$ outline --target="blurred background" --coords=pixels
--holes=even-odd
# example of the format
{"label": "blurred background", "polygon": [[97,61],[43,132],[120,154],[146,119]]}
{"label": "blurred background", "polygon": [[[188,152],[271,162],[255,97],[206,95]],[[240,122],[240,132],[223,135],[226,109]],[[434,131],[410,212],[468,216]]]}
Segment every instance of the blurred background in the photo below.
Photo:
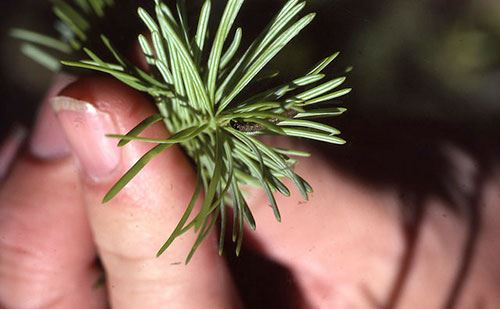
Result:
{"label": "blurred background", "polygon": [[[339,119],[334,119],[333,124],[343,130],[348,145],[341,147],[329,147],[317,144],[331,160],[348,174],[372,186],[396,188],[400,194],[403,214],[402,229],[408,240],[408,252],[401,266],[401,275],[387,307],[395,306],[398,299],[398,290],[410,270],[413,248],[418,237],[420,220],[430,197],[440,198],[468,222],[469,237],[464,245],[461,268],[457,270],[456,280],[450,288],[448,305],[452,305],[460,291],[472,261],[481,224],[480,201],[484,182],[498,164],[500,146],[500,0],[309,0],[308,10],[319,13],[314,23],[273,62],[272,67],[280,68],[284,79],[298,76],[315,63],[335,51],[342,52],[332,70],[339,75],[352,66],[348,81],[354,92],[336,103],[347,107],[350,111]],[[20,53],[18,42],[7,35],[13,26],[51,34],[54,22],[48,0],[0,0],[0,135],[4,136],[16,122],[30,127],[36,114],[36,106],[50,82],[52,74]],[[249,0],[240,14],[238,24],[243,25],[245,39],[254,38],[284,2],[276,0]],[[456,163],[456,156],[450,155],[450,149],[472,161],[475,173],[468,175]],[[266,291],[245,300],[255,306],[272,302],[276,294],[264,300]],[[239,284],[259,284],[248,270],[240,278],[249,278]],[[118,25],[128,26],[134,18],[116,20]],[[464,178],[470,177],[471,186],[463,187]],[[122,3],[136,2],[143,4],[151,1],[123,0]],[[225,1],[214,1],[221,11]],[[246,263],[244,257],[232,263]],[[200,1],[195,1],[194,13]],[[242,271],[250,268],[245,264]]]}
{"label": "blurred background", "polygon": [[[295,76],[332,51],[342,51],[342,56],[335,66],[340,70],[353,65],[350,81],[355,91],[346,101],[351,111],[369,118],[378,117],[404,119],[424,119],[467,126],[494,124],[500,113],[500,2],[493,0],[393,0],[389,1],[361,0],[309,0],[308,10],[319,12],[315,21],[298,40],[277,59],[276,67],[287,69],[281,73],[285,76]],[[0,133],[4,133],[15,121],[29,125],[33,118],[35,106],[50,81],[51,73],[19,53],[19,43],[7,35],[10,28],[17,27],[37,30],[44,33],[53,33],[53,20],[48,0],[1,0],[0,6],[0,94],[2,98],[0,108]],[[239,22],[245,26],[247,39],[252,35],[251,30],[260,31],[283,1],[253,0],[247,2]]]}
{"label": "blurred background", "polygon": [[[332,102],[349,108],[347,115],[332,120],[334,125],[340,128],[349,144],[343,147],[328,147],[321,145],[327,154],[349,173],[369,183],[402,187],[417,194],[457,195],[455,193],[443,194],[450,180],[445,178],[452,172],[443,170],[450,165],[443,151],[443,145],[452,145],[468,153],[487,171],[498,156],[500,119],[500,1],[494,0],[309,0],[306,10],[318,12],[315,21],[270,64],[269,68],[279,68],[283,80],[298,77],[319,60],[338,50],[342,54],[333,64],[332,75],[345,74],[346,69],[352,67],[347,80],[354,91],[340,102]],[[4,136],[16,122],[30,127],[36,114],[36,106],[50,83],[52,73],[20,53],[20,42],[7,35],[12,26],[54,35],[54,20],[49,0],[1,0],[0,8],[0,136]],[[282,5],[284,0],[252,0],[245,3],[237,21],[244,29],[244,44],[256,37]],[[123,45],[131,45],[141,27],[135,14],[135,6],[152,4],[150,0],[122,0],[118,11],[122,14],[105,23],[116,31],[114,39],[122,41]],[[195,0],[188,6],[193,16],[197,15],[202,1]],[[221,14],[226,1],[213,1],[217,14]]]}
{"label": "blurred background", "polygon": [[[411,269],[412,258],[422,218],[429,198],[439,198],[465,220],[470,234],[463,246],[462,262],[453,285],[449,287],[448,308],[452,308],[466,280],[473,259],[482,220],[480,203],[484,183],[498,165],[500,149],[500,0],[309,0],[307,10],[319,13],[313,24],[270,65],[280,69],[283,80],[298,76],[315,63],[335,51],[343,53],[334,64],[333,73],[342,74],[352,66],[348,81],[354,92],[336,104],[346,106],[350,112],[332,122],[343,131],[348,144],[342,147],[318,145],[337,167],[370,186],[395,188],[401,197],[402,230],[407,240],[407,252],[400,266],[400,275],[386,307],[391,308],[397,304],[401,287]],[[30,127],[36,114],[37,105],[51,81],[51,73],[20,53],[18,42],[8,36],[9,28],[18,27],[52,34],[54,21],[48,0],[0,0],[0,136],[4,136],[16,122]],[[247,0],[237,23],[243,26],[246,40],[255,37],[284,2],[276,0]],[[241,285],[261,286],[261,278],[256,277],[248,263],[249,256],[244,256],[231,263],[245,265],[238,270]],[[263,290],[245,299],[252,309],[280,301],[276,294],[270,295],[266,285]],[[461,170],[455,159],[458,152],[473,163],[473,173]],[[109,24],[133,30],[135,18],[122,16]],[[122,0],[132,6],[152,1]],[[284,280],[275,281],[276,285],[293,282],[292,278],[285,276]],[[226,1],[213,1],[220,12]],[[129,39],[134,37],[128,29],[121,34]],[[197,11],[200,1],[194,1],[193,13]],[[463,186],[464,177],[470,180],[470,186]],[[262,269],[262,261],[258,259],[254,264]],[[277,268],[271,262],[270,271]]]}

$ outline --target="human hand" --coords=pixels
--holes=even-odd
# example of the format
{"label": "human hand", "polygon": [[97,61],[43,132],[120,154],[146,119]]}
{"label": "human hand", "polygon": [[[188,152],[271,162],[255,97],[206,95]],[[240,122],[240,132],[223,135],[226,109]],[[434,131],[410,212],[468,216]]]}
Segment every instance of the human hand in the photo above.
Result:
{"label": "human hand", "polygon": [[[182,264],[196,236],[190,233],[180,237],[162,257],[156,259],[155,254],[177,223],[194,190],[195,175],[188,161],[179,148],[172,148],[153,161],[110,204],[102,205],[101,201],[108,188],[151,146],[140,143],[131,143],[122,149],[117,148],[115,141],[105,138],[106,133],[123,133],[154,112],[146,98],[113,80],[102,78],[84,78],[66,87],[53,102],[58,116],[57,121],[49,104],[45,102],[32,138],[29,151],[20,155],[0,190],[0,305],[7,308],[103,308],[109,305],[114,308],[233,308],[241,306],[240,295],[246,291],[237,291],[225,260],[217,254],[216,238],[213,234],[198,250],[189,265]],[[390,293],[404,246],[404,240],[399,230],[398,203],[392,192],[382,192],[363,186],[338,171],[327,159],[315,152],[312,158],[301,160],[297,167],[300,174],[310,181],[315,190],[309,202],[304,203],[295,191],[291,198],[277,197],[283,216],[283,224],[276,223],[263,194],[252,190],[249,201],[257,222],[257,231],[248,237],[249,248],[282,264],[289,269],[302,296],[301,305],[306,308],[365,308],[377,306],[377,300],[385,300]],[[430,232],[422,241],[423,255],[431,257],[431,261],[423,259],[411,282],[418,285],[404,296],[403,305],[424,304],[422,308],[438,308],[443,296],[435,291],[451,277],[455,264],[449,260],[453,244],[447,247],[433,241],[435,235],[453,235],[463,229],[454,220],[441,220],[438,214],[424,229]],[[101,273],[95,262],[98,256],[106,273],[106,289],[93,287]],[[166,133],[160,125],[149,129],[145,134],[152,137],[164,137]],[[51,97],[72,80],[63,79],[58,82]],[[274,144],[290,142],[270,139]]]}

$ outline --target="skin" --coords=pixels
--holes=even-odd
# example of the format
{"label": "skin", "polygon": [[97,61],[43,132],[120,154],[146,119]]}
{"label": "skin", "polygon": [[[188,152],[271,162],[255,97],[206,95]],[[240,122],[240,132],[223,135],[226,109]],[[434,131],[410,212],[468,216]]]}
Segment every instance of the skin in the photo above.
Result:
{"label": "skin", "polygon": [[[122,164],[103,180],[96,182],[85,175],[74,156],[70,154],[57,159],[41,160],[27,150],[21,151],[0,187],[0,308],[7,308],[160,308],[235,308],[243,306],[239,296],[246,291],[238,291],[225,259],[217,254],[216,235],[212,234],[199,249],[189,265],[181,264],[191,247],[196,235],[189,233],[177,240],[164,256],[156,259],[155,254],[177,223],[194,189],[195,173],[180,149],[174,147],[158,157],[115,199],[105,206],[101,204],[102,197],[133,161],[151,146],[132,142],[124,151]],[[288,269],[295,279],[302,298],[301,308],[372,308],[383,307],[391,292],[405,248],[405,241],[401,231],[400,200],[393,189],[380,190],[363,185],[340,171],[335,164],[315,150],[294,141],[270,139],[270,143],[311,151],[312,158],[301,159],[296,170],[316,189],[310,201],[305,204],[295,190],[290,198],[278,197],[284,223],[276,223],[261,191],[251,191],[249,201],[258,225],[257,231],[247,236],[245,255],[254,252],[275,261]],[[431,208],[425,217],[413,267],[397,308],[442,308],[457,269],[467,226],[449,211],[443,201],[430,199],[425,202]],[[496,308],[500,307],[499,285],[500,271],[497,263],[500,253],[500,244],[497,239],[500,197],[498,172],[486,181],[483,197],[484,224],[470,274],[459,299],[458,308]],[[108,78],[86,78],[71,84],[62,91],[63,95],[87,101],[111,115],[123,133],[155,111],[145,97]],[[107,276],[106,287],[99,289],[91,288],[101,273],[95,262],[99,256]],[[161,137],[168,134],[160,125],[146,130],[145,136]]]}

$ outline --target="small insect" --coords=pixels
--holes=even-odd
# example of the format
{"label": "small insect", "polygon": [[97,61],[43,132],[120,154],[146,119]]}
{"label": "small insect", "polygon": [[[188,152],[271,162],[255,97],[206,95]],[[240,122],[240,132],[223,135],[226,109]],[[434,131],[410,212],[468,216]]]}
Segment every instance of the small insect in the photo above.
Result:
{"label": "small insect", "polygon": [[[230,124],[232,128],[233,128],[241,132],[256,132],[261,131],[265,129],[265,127],[257,123],[240,121],[231,120]],[[297,111],[293,110],[288,110],[281,115],[291,118],[295,117],[298,113]],[[276,118],[272,118],[267,120],[268,121],[275,124],[279,123],[279,120]]]}
{"label": "small insect", "polygon": [[237,121],[231,120],[230,124],[232,128],[242,132],[255,132],[259,131],[264,130],[264,127],[261,125],[255,123],[249,122]]}

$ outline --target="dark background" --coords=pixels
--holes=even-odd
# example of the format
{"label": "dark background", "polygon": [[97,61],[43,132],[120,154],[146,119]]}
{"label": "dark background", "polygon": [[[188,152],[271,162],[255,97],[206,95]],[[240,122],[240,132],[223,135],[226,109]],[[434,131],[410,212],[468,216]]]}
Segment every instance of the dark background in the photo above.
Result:
{"label": "dark background", "polygon": [[[435,0],[401,0],[385,1],[363,0],[310,0],[308,10],[320,13],[312,25],[278,58],[276,66],[282,69],[282,74],[292,76],[300,74],[302,70],[333,51],[342,51],[342,56],[336,64],[336,69],[355,66],[349,80],[355,91],[346,102],[352,110],[369,117],[425,119],[470,126],[477,124],[494,123],[500,112],[500,70],[500,2],[492,0],[457,1]],[[33,107],[50,81],[50,73],[19,53],[19,43],[7,36],[8,30],[13,27],[27,28],[51,34],[53,21],[48,0],[1,0],[0,5],[0,94],[2,98],[0,108],[0,132],[4,133],[16,120],[29,125],[34,114]],[[283,1],[247,0],[239,22],[244,26],[246,39],[262,29],[269,19],[280,6]],[[351,121],[355,116],[349,115]]]}
{"label": "dark background", "polygon": [[[314,22],[272,65],[280,69],[284,77],[296,77],[320,59],[340,50],[343,54],[334,65],[334,71],[341,72],[349,66],[353,66],[348,83],[355,91],[340,102],[350,109],[342,118],[333,120],[334,124],[342,129],[349,144],[342,147],[328,147],[318,144],[327,156],[348,174],[371,186],[398,188],[402,202],[402,211],[406,216],[401,225],[408,241],[408,252],[401,266],[401,275],[386,308],[397,303],[398,291],[410,269],[414,245],[418,237],[420,221],[429,197],[439,197],[462,217],[469,228],[469,237],[464,246],[462,267],[458,270],[455,284],[450,287],[449,304],[453,304],[468,273],[481,223],[480,200],[484,182],[498,166],[500,122],[500,1],[494,0],[310,0],[308,10],[320,13]],[[4,135],[16,121],[30,126],[34,117],[37,103],[50,82],[51,74],[19,53],[19,43],[5,35],[11,27],[22,27],[50,33],[53,22],[48,1],[20,0],[0,0],[0,134]],[[247,0],[238,22],[244,29],[244,38],[254,38],[281,5],[282,1],[272,0]],[[472,178],[472,191],[462,187],[463,179],[457,179],[457,168],[449,149],[457,150],[472,160],[477,173]],[[238,284],[257,286],[261,285],[249,266],[246,256],[232,263],[246,265],[237,271],[244,280]],[[260,291],[247,297],[246,301],[254,307],[276,301],[277,296]],[[253,262],[262,269],[262,257]],[[283,282],[294,282],[289,277]],[[224,1],[215,1],[220,7]]]}

